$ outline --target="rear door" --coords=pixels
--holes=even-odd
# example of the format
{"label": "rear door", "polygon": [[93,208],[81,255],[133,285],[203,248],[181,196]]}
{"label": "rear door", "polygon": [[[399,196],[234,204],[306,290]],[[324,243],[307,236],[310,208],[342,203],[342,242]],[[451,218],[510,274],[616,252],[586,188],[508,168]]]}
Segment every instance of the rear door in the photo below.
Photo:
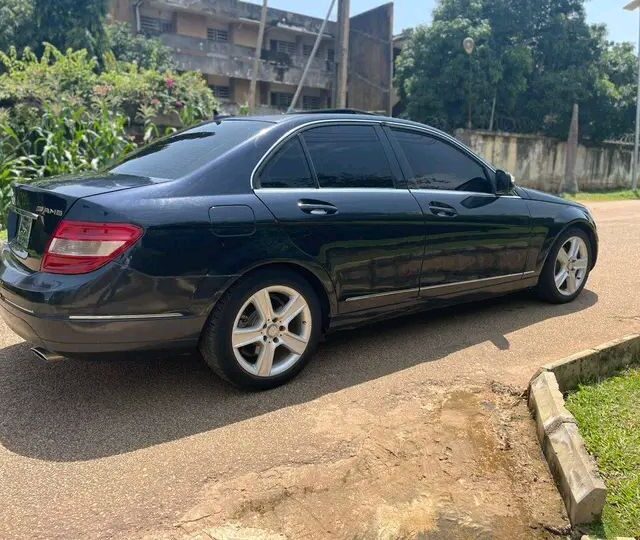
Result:
{"label": "rear door", "polygon": [[268,206],[299,249],[315,259],[328,271],[336,286],[340,310],[344,312],[388,305],[417,298],[424,245],[423,215],[420,206],[407,189],[396,185],[401,175],[398,163],[382,130],[377,124],[351,122],[310,127],[289,138],[258,172],[256,193]]}
{"label": "rear door", "polygon": [[426,246],[421,281],[421,296],[435,296],[458,292],[520,279],[525,269],[530,238],[530,217],[527,203],[515,193],[496,194],[490,172],[477,158],[462,148],[440,137],[421,131],[394,127],[387,128],[409,183],[410,190],[419,202],[425,216],[426,230]]}

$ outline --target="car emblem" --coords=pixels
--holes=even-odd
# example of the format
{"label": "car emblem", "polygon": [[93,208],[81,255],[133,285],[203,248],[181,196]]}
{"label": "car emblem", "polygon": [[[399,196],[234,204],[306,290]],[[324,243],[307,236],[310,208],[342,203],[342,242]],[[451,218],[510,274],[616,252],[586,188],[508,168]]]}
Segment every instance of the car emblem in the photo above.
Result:
{"label": "car emblem", "polygon": [[36,207],[36,213],[43,215],[53,215],[61,217],[63,215],[63,211],[61,210],[48,208],[40,205]]}

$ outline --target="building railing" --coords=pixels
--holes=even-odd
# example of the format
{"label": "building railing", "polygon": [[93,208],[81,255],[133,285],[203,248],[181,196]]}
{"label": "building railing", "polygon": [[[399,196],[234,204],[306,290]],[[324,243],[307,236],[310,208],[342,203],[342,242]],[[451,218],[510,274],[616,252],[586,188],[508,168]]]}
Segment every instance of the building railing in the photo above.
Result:
{"label": "building railing", "polygon": [[[211,71],[215,66],[219,68],[226,63],[232,63],[236,66],[247,64],[252,65],[256,49],[236,44],[219,42],[177,34],[160,34],[160,39],[173,50],[179,65],[188,57],[194,58],[186,64],[193,64],[203,67],[209,66],[210,69],[200,69],[206,73],[213,73],[221,75],[228,75],[219,71]],[[282,76],[282,71],[292,71],[298,73],[297,78],[298,81],[308,59],[302,55],[291,55],[284,53],[271,51],[266,49],[261,52],[262,63],[259,79],[270,81],[279,81]],[[310,68],[309,81],[322,79],[323,83],[319,85],[325,87],[325,79],[331,76],[332,63],[320,58],[314,58]],[[248,74],[243,78],[248,78]]]}

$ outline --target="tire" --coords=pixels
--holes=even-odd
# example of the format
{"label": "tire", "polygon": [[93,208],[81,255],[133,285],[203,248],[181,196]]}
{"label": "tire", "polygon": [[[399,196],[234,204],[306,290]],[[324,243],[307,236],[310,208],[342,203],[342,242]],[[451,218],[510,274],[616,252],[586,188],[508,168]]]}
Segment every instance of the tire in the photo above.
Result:
{"label": "tire", "polygon": [[[550,303],[559,304],[571,302],[580,295],[587,283],[593,260],[593,251],[589,237],[586,232],[579,228],[571,227],[560,236],[553,246],[547,258],[535,290],[538,297]],[[573,261],[573,257],[569,257],[568,266],[559,259],[560,249],[564,251],[565,255],[563,259],[569,255],[567,250],[572,247],[569,242],[578,239],[577,243],[580,247],[580,252],[576,256],[577,260]],[[563,269],[568,273],[567,278],[558,286],[556,282],[556,276],[560,282],[564,274],[560,274]],[[576,282],[571,282],[572,272],[575,277]],[[585,268],[576,268],[584,264]]]}
{"label": "tire", "polygon": [[[239,388],[250,390],[266,390],[282,385],[297,375],[304,367],[314,354],[321,335],[322,319],[320,303],[313,288],[304,278],[290,270],[265,269],[243,278],[229,289],[215,305],[200,338],[199,349],[206,363],[217,375]],[[301,312],[289,321],[285,320],[300,308]],[[269,317],[267,300],[271,306],[271,317]],[[273,362],[269,366],[269,357]],[[246,340],[253,340],[243,345]]]}

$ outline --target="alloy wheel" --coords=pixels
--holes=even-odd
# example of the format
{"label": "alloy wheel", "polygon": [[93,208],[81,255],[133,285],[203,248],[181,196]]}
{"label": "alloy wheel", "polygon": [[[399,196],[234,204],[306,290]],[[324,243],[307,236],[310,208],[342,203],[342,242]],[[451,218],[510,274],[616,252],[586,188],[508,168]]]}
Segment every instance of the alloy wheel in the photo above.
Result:
{"label": "alloy wheel", "polygon": [[555,264],[554,273],[555,284],[558,291],[565,296],[571,296],[577,292],[580,288],[587,276],[589,263],[589,252],[585,241],[576,235],[567,239],[559,249]]}
{"label": "alloy wheel", "polygon": [[233,351],[236,359],[242,368],[253,375],[260,377],[271,377],[283,373],[297,363],[306,350],[311,337],[312,321],[311,312],[308,303],[302,294],[290,287],[277,285],[264,288],[254,293],[243,305],[235,318],[231,339]]}

